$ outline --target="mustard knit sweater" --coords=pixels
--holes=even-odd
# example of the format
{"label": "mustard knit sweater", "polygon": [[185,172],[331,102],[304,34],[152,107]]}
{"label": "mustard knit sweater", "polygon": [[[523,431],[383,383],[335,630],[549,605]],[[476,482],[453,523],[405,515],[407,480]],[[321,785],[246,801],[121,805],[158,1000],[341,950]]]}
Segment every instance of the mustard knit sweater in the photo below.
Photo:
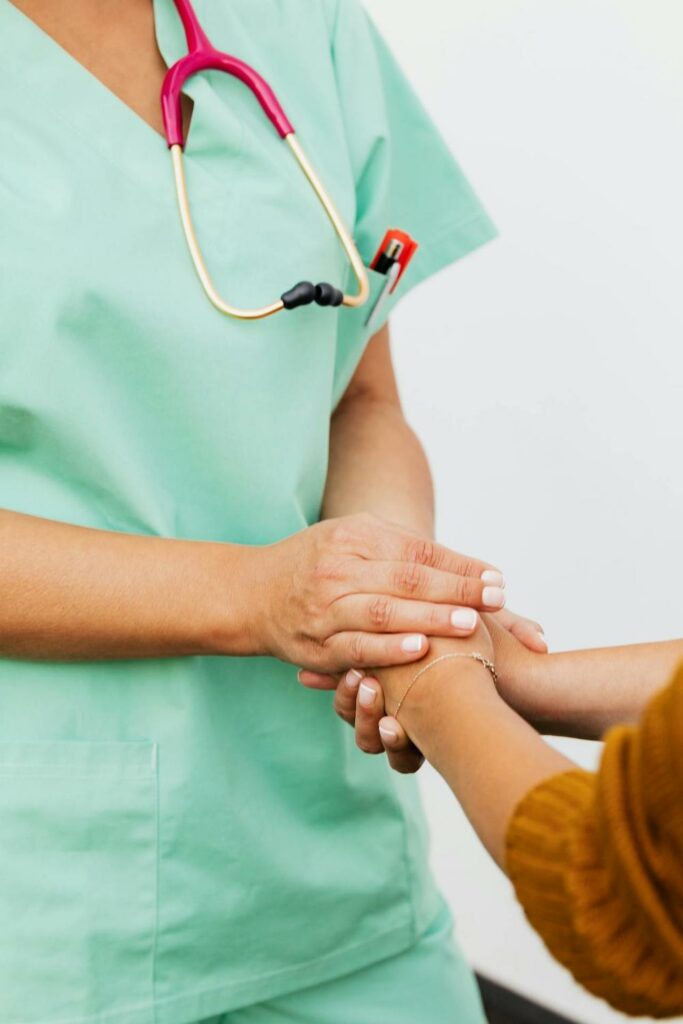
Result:
{"label": "mustard knit sweater", "polygon": [[683,1015],[683,665],[670,685],[650,702],[639,725],[617,728],[609,733],[598,775],[578,770],[555,777],[537,787],[522,800],[512,820],[507,837],[507,866],[518,896],[533,927],[541,934],[551,952],[585,988],[627,1014],[659,1017]]}

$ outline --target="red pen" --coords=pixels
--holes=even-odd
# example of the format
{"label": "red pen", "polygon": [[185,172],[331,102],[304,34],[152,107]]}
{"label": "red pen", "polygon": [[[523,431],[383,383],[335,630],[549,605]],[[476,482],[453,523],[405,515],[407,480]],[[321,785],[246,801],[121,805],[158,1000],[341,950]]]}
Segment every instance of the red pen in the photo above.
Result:
{"label": "red pen", "polygon": [[379,318],[381,310],[389,295],[393,294],[398,284],[413,258],[419,246],[415,240],[405,232],[398,229],[390,229],[386,234],[370,266],[377,273],[385,275],[387,279],[380,291],[366,320],[366,327],[371,329]]}

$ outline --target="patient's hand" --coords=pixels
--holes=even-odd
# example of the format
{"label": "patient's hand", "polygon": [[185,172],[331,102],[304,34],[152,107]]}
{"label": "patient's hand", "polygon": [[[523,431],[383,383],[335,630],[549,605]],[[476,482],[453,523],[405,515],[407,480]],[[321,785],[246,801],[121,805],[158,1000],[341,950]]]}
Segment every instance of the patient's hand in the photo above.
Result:
{"label": "patient's hand", "polygon": [[494,647],[494,661],[499,679],[498,690],[503,699],[522,717],[535,726],[538,720],[540,708],[547,689],[543,684],[546,671],[547,655],[533,652],[506,629],[502,628],[495,616],[483,616]]}
{"label": "patient's hand", "polygon": [[[405,694],[407,701],[422,699],[425,691],[419,679],[412,685],[417,673],[443,655],[465,655],[476,652],[493,661],[494,655],[493,647],[487,627],[482,623],[472,638],[465,640],[434,640],[429,655],[422,661],[412,665],[379,670],[371,677],[345,678],[336,689],[335,710],[342,719],[355,728],[356,742],[360,749],[369,754],[387,753],[392,767],[403,774],[417,771],[424,761],[422,754],[412,744],[401,726],[392,717]],[[458,677],[467,662],[465,658],[452,658],[438,670],[442,677],[447,675],[446,685],[458,685]]]}

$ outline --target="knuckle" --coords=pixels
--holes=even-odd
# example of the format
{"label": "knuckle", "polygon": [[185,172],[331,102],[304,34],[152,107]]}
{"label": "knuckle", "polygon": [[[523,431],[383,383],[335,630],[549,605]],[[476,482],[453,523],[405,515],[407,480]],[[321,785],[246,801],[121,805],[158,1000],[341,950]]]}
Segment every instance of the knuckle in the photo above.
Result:
{"label": "knuckle", "polygon": [[339,560],[331,557],[321,557],[316,561],[312,571],[313,579],[315,584],[325,584],[339,580],[342,573],[342,567]]}
{"label": "knuckle", "polygon": [[334,547],[344,549],[353,543],[357,532],[355,528],[354,517],[345,517],[334,521],[330,528],[330,541]]}
{"label": "knuckle", "polygon": [[306,618],[306,631],[305,635],[300,634],[300,638],[306,642],[314,649],[316,657],[320,654],[320,650],[331,630],[328,613],[328,609],[324,602],[311,599],[306,604],[303,610]]}
{"label": "knuckle", "polygon": [[339,518],[332,524],[330,536],[332,544],[337,548],[344,550],[355,550],[358,545],[377,529],[379,522],[374,516],[368,513],[359,513]]}
{"label": "knuckle", "polygon": [[480,595],[470,581],[463,577],[457,577],[454,587],[454,600],[456,604],[467,606],[473,601],[479,601]]}
{"label": "knuckle", "polygon": [[364,636],[360,632],[352,635],[349,642],[350,664],[361,665],[364,661],[366,648],[366,644]]}
{"label": "knuckle", "polygon": [[355,551],[362,553],[370,553],[376,551],[378,542],[378,538],[385,526],[378,517],[370,513],[361,513],[353,517]]}
{"label": "knuckle", "polygon": [[336,715],[347,724],[353,725],[355,721],[355,718],[350,708],[340,703],[335,703],[334,708]]}
{"label": "knuckle", "polygon": [[460,564],[460,571],[463,576],[475,578],[480,575],[478,567],[474,560],[467,557],[462,557]]}
{"label": "knuckle", "polygon": [[434,566],[437,560],[437,549],[435,544],[431,540],[424,538],[411,538],[406,545],[406,560],[421,565],[427,565]]}
{"label": "knuckle", "polygon": [[395,585],[397,590],[401,593],[407,594],[412,596],[418,594],[422,589],[424,585],[424,572],[420,564],[414,562],[402,566],[397,571],[395,575]]}
{"label": "knuckle", "polygon": [[389,597],[381,595],[372,599],[369,608],[369,617],[371,625],[378,631],[386,630],[390,625],[394,617],[394,603]]}
{"label": "knuckle", "polygon": [[429,632],[441,630],[445,626],[447,619],[447,612],[442,606],[436,605],[430,605],[428,613],[428,626]]}
{"label": "knuckle", "polygon": [[310,659],[311,663],[315,665],[315,670],[320,673],[333,675],[342,670],[345,660],[339,656],[337,648],[336,637],[333,636],[315,644],[315,655]]}

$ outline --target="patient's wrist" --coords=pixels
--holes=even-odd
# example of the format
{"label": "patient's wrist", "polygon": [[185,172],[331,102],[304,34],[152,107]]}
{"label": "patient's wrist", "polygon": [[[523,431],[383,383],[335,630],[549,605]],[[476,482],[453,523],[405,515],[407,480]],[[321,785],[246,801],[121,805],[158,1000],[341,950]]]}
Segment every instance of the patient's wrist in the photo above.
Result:
{"label": "patient's wrist", "polygon": [[530,653],[516,668],[513,678],[504,685],[501,692],[504,699],[515,711],[541,733],[551,734],[582,735],[581,719],[586,715],[590,718],[592,711],[592,695],[576,686],[576,681],[567,671],[567,655],[562,653],[536,654]]}
{"label": "patient's wrist", "polygon": [[439,750],[452,739],[459,708],[472,701],[500,701],[488,668],[470,657],[442,661],[423,674],[411,689],[400,710],[399,719],[410,737],[430,761],[434,762]]}
{"label": "patient's wrist", "polygon": [[530,721],[537,715],[547,699],[549,668],[548,660],[554,655],[532,652],[515,641],[510,651],[506,651],[504,657],[500,657],[497,666],[499,677],[498,689],[503,700],[520,715]]}
{"label": "patient's wrist", "polygon": [[560,652],[538,656],[538,660],[532,659],[515,709],[542,734],[574,736],[589,739],[598,739],[610,724],[609,716],[605,716],[604,696],[592,676],[583,674],[577,669],[576,652]]}

